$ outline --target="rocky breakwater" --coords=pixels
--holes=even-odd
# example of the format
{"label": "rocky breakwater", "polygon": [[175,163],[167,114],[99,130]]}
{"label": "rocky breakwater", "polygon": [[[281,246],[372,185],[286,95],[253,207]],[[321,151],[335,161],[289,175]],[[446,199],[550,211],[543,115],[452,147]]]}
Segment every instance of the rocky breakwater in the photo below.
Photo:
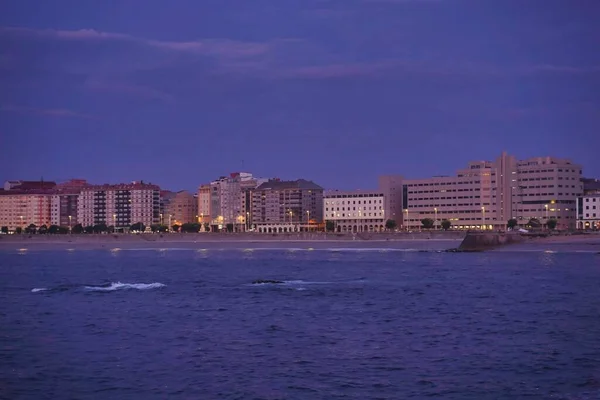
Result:
{"label": "rocky breakwater", "polygon": [[519,233],[495,232],[468,232],[467,234],[458,248],[449,250],[451,252],[476,252],[488,250],[499,247],[511,244],[519,243],[523,241],[523,236]]}

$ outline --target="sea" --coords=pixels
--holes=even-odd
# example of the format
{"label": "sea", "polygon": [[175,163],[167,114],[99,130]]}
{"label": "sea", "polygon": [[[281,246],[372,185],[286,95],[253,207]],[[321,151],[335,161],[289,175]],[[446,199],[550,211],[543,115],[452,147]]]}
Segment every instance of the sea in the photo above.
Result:
{"label": "sea", "polygon": [[592,252],[512,251],[480,253],[454,253],[378,248],[247,248],[165,248],[161,249],[43,250],[1,250],[0,255],[0,399],[432,399],[600,399],[600,256]]}

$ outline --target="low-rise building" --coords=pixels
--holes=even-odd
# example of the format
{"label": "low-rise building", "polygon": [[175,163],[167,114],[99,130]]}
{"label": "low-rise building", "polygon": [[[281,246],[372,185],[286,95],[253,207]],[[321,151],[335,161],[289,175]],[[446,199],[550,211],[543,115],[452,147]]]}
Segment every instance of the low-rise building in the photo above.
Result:
{"label": "low-rise building", "polygon": [[579,197],[577,200],[577,229],[582,230],[600,230],[600,192]]}
{"label": "low-rise building", "polygon": [[381,191],[335,191],[324,191],[323,205],[324,209],[323,213],[325,221],[333,221],[335,232],[365,232],[384,231],[386,220],[385,203],[385,194]]}

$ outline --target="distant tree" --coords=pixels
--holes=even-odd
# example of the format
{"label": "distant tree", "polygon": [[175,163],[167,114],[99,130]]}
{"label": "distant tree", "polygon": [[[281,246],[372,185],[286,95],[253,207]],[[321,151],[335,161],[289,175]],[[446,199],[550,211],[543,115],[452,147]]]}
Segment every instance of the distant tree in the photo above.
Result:
{"label": "distant tree", "polygon": [[447,231],[451,226],[451,221],[445,219],[441,221],[441,226],[444,231]]}
{"label": "distant tree", "polygon": [[15,230],[15,234],[22,234],[22,228],[20,227],[16,227]]}
{"label": "distant tree", "polygon": [[89,225],[84,228],[85,233],[90,234],[94,232],[94,227],[93,225]]}
{"label": "distant tree", "polygon": [[327,222],[326,220],[325,228],[327,232],[333,232],[335,229],[335,225],[334,221],[332,221],[328,220]]}
{"label": "distant tree", "polygon": [[72,227],[71,232],[74,234],[80,234],[84,232],[84,228],[83,228],[82,224],[76,224],[76,225]]}
{"label": "distant tree", "polygon": [[210,231],[210,224],[208,223],[204,223],[204,230],[208,232]]}
{"label": "distant tree", "polygon": [[388,230],[395,230],[397,226],[396,220],[388,219],[385,224],[385,228]]}
{"label": "distant tree", "polygon": [[155,233],[159,231],[160,225],[161,224],[153,224],[150,226],[151,232]]}
{"label": "distant tree", "polygon": [[47,233],[50,234],[55,234],[59,233],[59,227],[60,226],[52,224],[48,229]]}
{"label": "distant tree", "polygon": [[430,218],[426,218],[421,220],[421,223],[424,229],[430,229],[434,227],[434,220]]}
{"label": "distant tree", "polygon": [[44,234],[48,233],[48,229],[47,225],[43,224],[45,225],[40,226],[39,230],[38,228],[38,233],[40,234]]}
{"label": "distant tree", "polygon": [[9,228],[6,226],[2,226],[0,231],[4,234],[8,234],[9,232]]}
{"label": "distant tree", "polygon": [[513,219],[508,220],[507,225],[508,228],[512,230],[518,225],[518,221],[517,220],[513,218]]}
{"label": "distant tree", "polygon": [[59,234],[65,234],[69,233],[69,229],[68,227],[60,226],[59,225],[57,232]]}
{"label": "distant tree", "polygon": [[172,227],[172,230],[175,232],[179,232],[180,228],[180,225],[176,224],[175,223]]}
{"label": "distant tree", "polygon": [[553,218],[552,218],[547,221],[547,225],[548,229],[553,230],[556,228],[557,224],[557,220]]}
{"label": "distant tree", "polygon": [[100,224],[98,224],[94,225],[93,229],[94,233],[103,233],[108,231],[108,227],[106,224],[102,223]]}
{"label": "distant tree", "polygon": [[197,223],[184,223],[180,228],[182,232],[192,233],[196,233],[200,231],[201,225]]}
{"label": "distant tree", "polygon": [[227,232],[233,232],[234,228],[234,224],[232,223],[228,223],[227,225],[226,223],[226,228]]}
{"label": "distant tree", "polygon": [[146,228],[144,224],[142,222],[138,222],[136,223],[131,225],[130,227],[130,231],[135,231],[144,232]]}
{"label": "distant tree", "polygon": [[114,225],[111,225],[107,227],[107,232],[110,233],[115,233],[116,229]]}
{"label": "distant tree", "polygon": [[26,228],[25,229],[25,233],[30,234],[35,234],[37,230],[37,226],[36,225],[32,223]]}

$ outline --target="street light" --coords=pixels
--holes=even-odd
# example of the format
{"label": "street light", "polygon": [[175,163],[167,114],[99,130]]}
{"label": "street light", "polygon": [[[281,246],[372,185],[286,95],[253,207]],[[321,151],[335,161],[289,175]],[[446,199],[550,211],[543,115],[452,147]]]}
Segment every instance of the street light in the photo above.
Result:
{"label": "street light", "polygon": [[70,215],[68,216],[69,220],[69,231],[71,234],[72,228],[72,216]]}
{"label": "street light", "polygon": [[435,216],[434,225],[434,229],[436,229],[437,223],[437,213],[438,209],[436,208],[434,208]]}
{"label": "street light", "polygon": [[21,229],[23,229],[23,224],[24,226],[23,220],[24,222],[23,218],[25,218],[21,215],[20,217],[21,221]]}
{"label": "street light", "polygon": [[545,204],[544,207],[545,207],[546,219],[547,221],[548,219],[548,204]]}
{"label": "street light", "polygon": [[405,225],[407,232],[409,228],[408,225],[409,217],[408,212],[409,212],[407,207],[404,211],[406,212],[406,220]]}
{"label": "street light", "polygon": [[307,212],[307,219],[308,231],[310,231],[310,210],[305,211]]}
{"label": "street light", "polygon": [[250,221],[249,222],[250,217],[250,213],[248,210],[246,213],[246,231],[250,230],[249,229],[249,225]]}

